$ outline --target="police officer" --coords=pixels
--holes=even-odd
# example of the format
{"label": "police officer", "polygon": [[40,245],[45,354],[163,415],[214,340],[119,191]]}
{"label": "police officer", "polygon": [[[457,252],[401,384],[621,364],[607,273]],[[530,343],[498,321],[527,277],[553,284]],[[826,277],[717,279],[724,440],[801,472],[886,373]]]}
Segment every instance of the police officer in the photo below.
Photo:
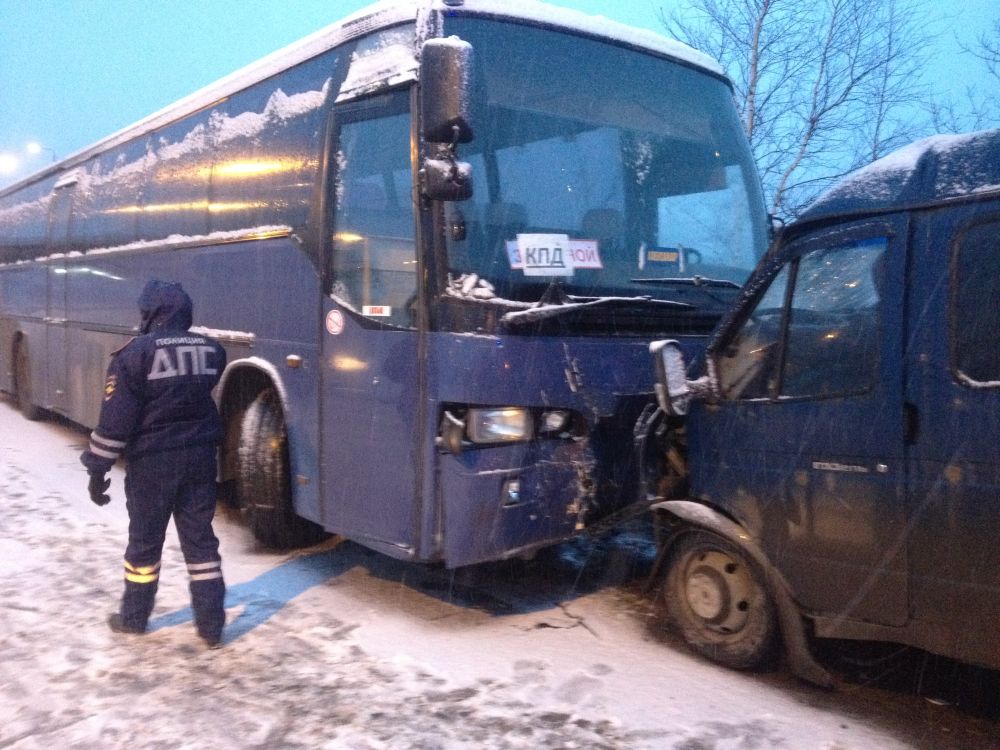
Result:
{"label": "police officer", "polygon": [[98,424],[81,459],[89,474],[90,499],[98,505],[109,503],[107,472],[121,454],[127,461],[125,488],[129,518],[129,535],[124,564],[124,590],[119,611],[109,617],[108,624],[115,633],[145,633],[157,590],[162,548],[169,519],[173,516],[190,577],[191,600],[197,632],[210,648],[219,647],[224,621],[224,585],[217,539],[211,526],[215,508],[216,449],[222,437],[221,420],[211,394],[226,364],[226,353],[216,341],[188,332],[192,322],[192,302],[180,284],[153,280],[146,285],[138,301],[141,316],[140,335],[112,355]]}

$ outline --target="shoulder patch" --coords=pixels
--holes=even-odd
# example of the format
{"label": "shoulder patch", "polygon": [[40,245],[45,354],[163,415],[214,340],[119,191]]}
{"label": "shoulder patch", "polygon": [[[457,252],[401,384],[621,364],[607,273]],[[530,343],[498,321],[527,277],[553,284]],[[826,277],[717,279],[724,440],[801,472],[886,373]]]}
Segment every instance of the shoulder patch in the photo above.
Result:
{"label": "shoulder patch", "polygon": [[117,384],[117,375],[111,373],[107,378],[104,388],[104,400],[109,401],[114,394]]}

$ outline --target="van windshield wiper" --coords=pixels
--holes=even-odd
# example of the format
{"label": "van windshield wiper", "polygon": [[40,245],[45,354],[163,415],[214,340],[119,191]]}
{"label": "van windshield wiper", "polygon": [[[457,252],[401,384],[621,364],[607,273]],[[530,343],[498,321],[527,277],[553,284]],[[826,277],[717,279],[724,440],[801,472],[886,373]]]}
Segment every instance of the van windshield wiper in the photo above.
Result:
{"label": "van windshield wiper", "polygon": [[684,311],[696,309],[695,305],[684,302],[654,299],[648,296],[630,297],[605,297],[591,298],[570,296],[566,295],[561,302],[551,303],[544,298],[531,308],[506,313],[500,319],[501,324],[511,327],[526,325],[547,319],[599,307],[626,308],[641,307],[647,309],[657,309],[667,311]]}

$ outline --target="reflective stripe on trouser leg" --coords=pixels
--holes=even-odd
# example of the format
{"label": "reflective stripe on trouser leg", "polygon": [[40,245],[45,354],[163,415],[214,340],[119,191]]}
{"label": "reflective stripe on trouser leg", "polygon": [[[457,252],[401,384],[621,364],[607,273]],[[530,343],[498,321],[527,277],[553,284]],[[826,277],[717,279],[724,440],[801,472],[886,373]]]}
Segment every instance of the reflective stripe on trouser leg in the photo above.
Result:
{"label": "reflective stripe on trouser leg", "polygon": [[144,630],[153,607],[157,590],[160,564],[159,560],[151,565],[134,565],[126,559],[124,563],[124,576],[125,588],[121,604],[120,613],[125,627]]}
{"label": "reflective stripe on trouser leg", "polygon": [[190,590],[196,628],[200,635],[209,640],[218,640],[221,635],[225,619],[224,604],[225,589],[220,560],[187,564],[190,581]]}
{"label": "reflective stripe on trouser leg", "polygon": [[218,540],[211,527],[216,505],[216,487],[213,473],[206,475],[202,481],[190,481],[183,488],[179,499],[174,508],[174,518],[180,543],[189,572],[191,599],[195,622],[199,634],[210,642],[220,638],[225,618],[224,605],[225,587],[222,574]]}

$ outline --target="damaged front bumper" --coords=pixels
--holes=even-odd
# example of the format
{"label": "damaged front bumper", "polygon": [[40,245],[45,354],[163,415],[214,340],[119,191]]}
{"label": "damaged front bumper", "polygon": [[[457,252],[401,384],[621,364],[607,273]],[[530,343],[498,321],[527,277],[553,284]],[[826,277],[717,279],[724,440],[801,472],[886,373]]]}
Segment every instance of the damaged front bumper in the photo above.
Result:
{"label": "damaged front bumper", "polygon": [[448,532],[439,542],[443,545],[443,555],[448,568],[516,556],[568,538],[584,528],[588,517],[595,510],[594,457],[587,438],[557,441],[536,441],[515,445],[492,447],[458,453],[441,453],[438,458],[438,478],[439,506],[443,514],[442,525]]}

